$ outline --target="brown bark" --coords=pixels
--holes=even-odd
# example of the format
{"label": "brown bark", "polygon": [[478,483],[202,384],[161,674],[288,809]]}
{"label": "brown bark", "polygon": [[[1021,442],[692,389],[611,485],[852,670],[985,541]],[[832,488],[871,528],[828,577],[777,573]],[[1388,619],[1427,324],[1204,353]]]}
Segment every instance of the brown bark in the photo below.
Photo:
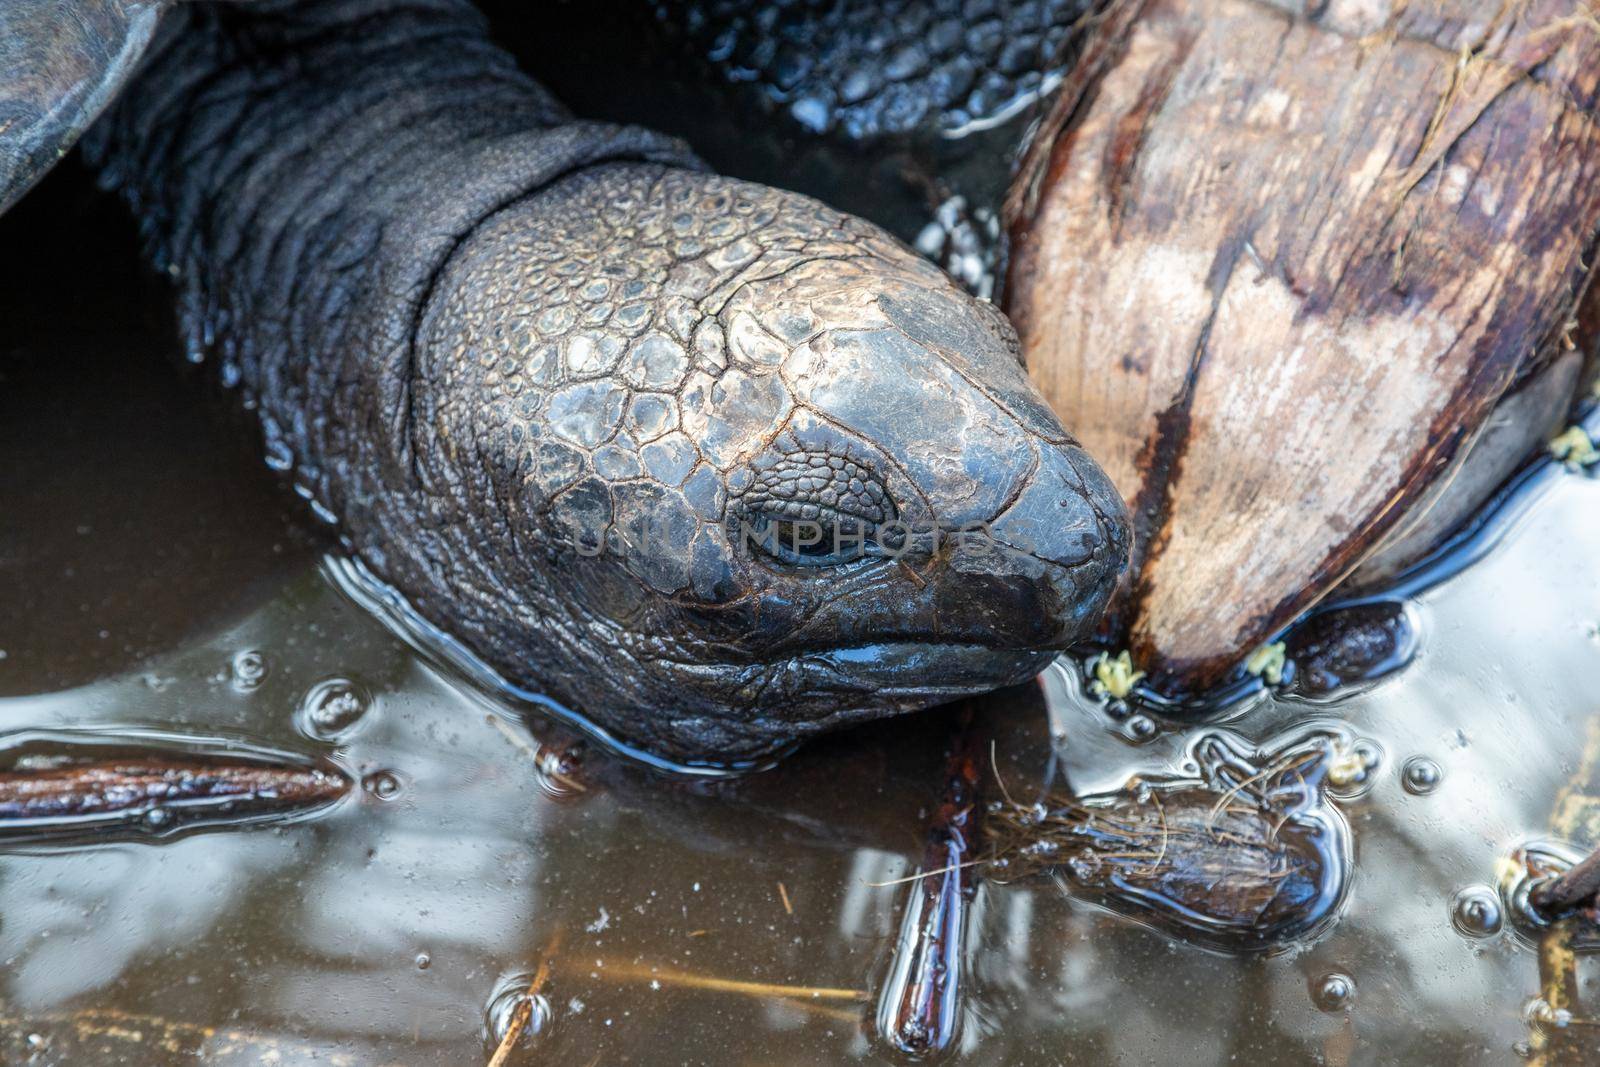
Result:
{"label": "brown bark", "polygon": [[1454,471],[1510,382],[1561,349],[1600,228],[1600,24],[1584,0],[1334,0],[1310,15],[1288,0],[1113,0],[1029,156],[1008,207],[1014,245],[1006,290],[1031,373],[1066,423],[1109,472],[1135,513],[1135,569],[1116,614],[1139,664],[1163,687],[1211,685],[1358,564]]}
{"label": "brown bark", "polygon": [[329,805],[348,792],[350,781],[332,770],[262,764],[149,757],[66,764],[45,769],[0,771],[0,837],[58,833],[81,819],[84,829],[93,829],[95,817],[160,808],[179,821],[189,814],[222,814],[242,818],[271,813],[292,813]]}

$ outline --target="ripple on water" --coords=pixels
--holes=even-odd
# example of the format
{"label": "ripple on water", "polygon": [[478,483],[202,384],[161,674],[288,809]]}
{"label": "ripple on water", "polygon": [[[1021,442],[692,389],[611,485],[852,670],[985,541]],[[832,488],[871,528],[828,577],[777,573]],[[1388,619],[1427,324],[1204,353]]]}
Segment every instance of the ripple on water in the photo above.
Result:
{"label": "ripple on water", "polygon": [[553,1010],[547,997],[542,993],[529,993],[537,978],[535,974],[519,971],[504,975],[496,982],[485,1009],[484,1038],[486,1049],[492,1052],[502,1046],[520,1011],[527,1011],[527,1018],[515,1048],[531,1048],[549,1028],[553,1020]]}
{"label": "ripple on water", "polygon": [[1405,761],[1401,770],[1402,785],[1406,792],[1419,797],[1433,792],[1441,782],[1443,773],[1438,763],[1426,756],[1414,756]]}
{"label": "ripple on water", "polygon": [[245,649],[235,654],[230,663],[229,673],[233,687],[242,692],[249,692],[258,688],[264,680],[269,670],[269,662],[265,653],[255,649]]}
{"label": "ripple on water", "polygon": [[1451,920],[1456,930],[1465,936],[1475,938],[1485,938],[1497,934],[1502,928],[1504,914],[1499,896],[1492,888],[1482,885],[1465,887],[1454,896],[1451,906]]}
{"label": "ripple on water", "polygon": [[342,677],[332,677],[318,682],[306,693],[296,714],[296,725],[300,732],[315,740],[333,743],[346,740],[362,727],[373,706],[373,697],[361,683]]}

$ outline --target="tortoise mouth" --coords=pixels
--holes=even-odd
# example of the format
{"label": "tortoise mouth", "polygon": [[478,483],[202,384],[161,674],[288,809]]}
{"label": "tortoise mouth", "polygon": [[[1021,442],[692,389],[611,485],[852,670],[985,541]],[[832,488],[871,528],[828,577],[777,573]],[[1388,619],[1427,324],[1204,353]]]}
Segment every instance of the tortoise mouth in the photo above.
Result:
{"label": "tortoise mouth", "polygon": [[1041,672],[1058,654],[1057,650],[1003,648],[981,643],[937,641],[904,638],[807,650],[780,661],[778,665],[805,676],[813,692],[864,693],[887,699],[927,698],[929,702],[975,694],[1026,681]]}

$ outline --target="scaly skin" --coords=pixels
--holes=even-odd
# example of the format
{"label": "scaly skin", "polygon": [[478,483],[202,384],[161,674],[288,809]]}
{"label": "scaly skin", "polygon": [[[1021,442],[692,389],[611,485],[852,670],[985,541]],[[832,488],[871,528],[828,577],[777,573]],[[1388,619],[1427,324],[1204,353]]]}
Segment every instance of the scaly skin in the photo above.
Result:
{"label": "scaly skin", "polygon": [[[458,0],[325,0],[310,3],[183,7],[164,27],[146,69],[86,147],[143,218],[154,260],[178,282],[181,324],[193,357],[210,359],[260,417],[270,450],[338,524],[347,546],[427,620],[458,638],[512,682],[549,693],[630,741],[673,757],[751,757],[805,734],[1021,680],[1093,626],[1124,563],[1127,527],[1115,493],[1026,383],[1009,325],[878,230],[809,199],[704,173],[681,145],[645,131],[576,122],[485,39],[478,15]],[[893,518],[924,531],[990,523],[997,543],[900,543],[887,534],[857,550],[802,555],[745,536],[797,520],[850,532]]]}
{"label": "scaly skin", "polygon": [[657,19],[684,38],[686,47],[717,76],[731,83],[748,84],[812,133],[830,132],[854,141],[897,135],[946,136],[999,121],[1049,87],[1068,64],[1067,48],[1070,29],[1095,9],[1091,0],[890,0],[849,4],[818,0],[779,5],[766,0],[655,0]]}

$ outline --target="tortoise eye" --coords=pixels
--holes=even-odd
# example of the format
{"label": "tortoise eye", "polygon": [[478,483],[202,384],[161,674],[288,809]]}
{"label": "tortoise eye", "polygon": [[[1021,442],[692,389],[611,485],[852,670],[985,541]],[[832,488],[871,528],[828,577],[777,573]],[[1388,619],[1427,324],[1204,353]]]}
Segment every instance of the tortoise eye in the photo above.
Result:
{"label": "tortoise eye", "polygon": [[768,513],[758,513],[741,525],[741,540],[754,551],[778,562],[793,566],[834,566],[850,563],[875,554],[877,546],[870,527],[859,520],[836,514],[823,514],[814,519],[796,518]]}

